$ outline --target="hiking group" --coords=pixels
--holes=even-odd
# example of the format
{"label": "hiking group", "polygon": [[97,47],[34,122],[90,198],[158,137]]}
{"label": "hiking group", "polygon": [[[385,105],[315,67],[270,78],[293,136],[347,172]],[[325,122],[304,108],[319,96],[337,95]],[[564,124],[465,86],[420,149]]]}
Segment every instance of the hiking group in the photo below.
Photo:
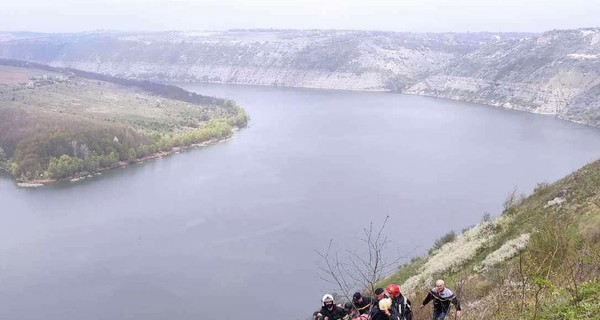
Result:
{"label": "hiking group", "polygon": [[[377,288],[374,292],[375,297],[364,296],[359,292],[354,293],[353,297],[351,302],[336,304],[334,298],[331,294],[325,294],[321,300],[322,304],[320,311],[316,311],[313,315],[313,320],[346,320],[350,319],[357,320],[413,320],[413,312],[410,300],[401,293],[399,285],[395,284],[389,284],[385,290],[382,288]],[[430,302],[433,301],[433,320],[444,320],[449,313],[452,304],[456,307],[456,318],[461,318],[461,308],[458,299],[452,291],[446,287],[444,280],[436,280],[436,287],[431,289],[419,308],[417,312]]]}

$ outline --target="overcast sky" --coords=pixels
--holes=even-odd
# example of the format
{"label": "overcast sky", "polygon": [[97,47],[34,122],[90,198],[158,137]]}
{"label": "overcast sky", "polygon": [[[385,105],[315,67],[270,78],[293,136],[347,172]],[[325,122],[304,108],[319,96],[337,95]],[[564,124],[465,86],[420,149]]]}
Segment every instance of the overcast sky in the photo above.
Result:
{"label": "overcast sky", "polygon": [[539,32],[548,30],[600,26],[600,0],[373,0],[369,1],[341,0],[224,0],[217,1],[194,0],[1,0],[0,11],[0,31],[76,32],[105,29],[129,31],[184,30],[220,30],[236,28],[346,29],[430,32],[501,31],[518,31]]}

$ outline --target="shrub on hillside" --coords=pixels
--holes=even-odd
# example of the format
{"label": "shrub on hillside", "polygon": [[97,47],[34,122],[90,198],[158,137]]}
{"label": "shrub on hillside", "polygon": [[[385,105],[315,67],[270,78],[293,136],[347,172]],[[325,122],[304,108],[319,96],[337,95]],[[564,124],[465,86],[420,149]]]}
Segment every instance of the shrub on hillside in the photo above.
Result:
{"label": "shrub on hillside", "polygon": [[429,250],[429,254],[431,254],[435,251],[441,248],[444,244],[449,243],[455,240],[456,238],[456,234],[454,231],[450,231],[435,241],[433,247]]}

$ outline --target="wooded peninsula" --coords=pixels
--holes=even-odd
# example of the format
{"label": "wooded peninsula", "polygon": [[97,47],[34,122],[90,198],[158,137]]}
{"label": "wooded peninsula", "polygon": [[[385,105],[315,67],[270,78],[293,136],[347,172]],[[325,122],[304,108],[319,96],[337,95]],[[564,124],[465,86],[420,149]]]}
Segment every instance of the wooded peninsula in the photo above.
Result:
{"label": "wooded peninsula", "polygon": [[77,178],[188,148],[228,138],[234,131],[247,125],[246,112],[231,100],[209,97],[189,92],[175,86],[145,81],[125,79],[71,69],[58,68],[12,60],[0,60],[0,168],[8,172],[24,185],[36,185],[61,180]]}

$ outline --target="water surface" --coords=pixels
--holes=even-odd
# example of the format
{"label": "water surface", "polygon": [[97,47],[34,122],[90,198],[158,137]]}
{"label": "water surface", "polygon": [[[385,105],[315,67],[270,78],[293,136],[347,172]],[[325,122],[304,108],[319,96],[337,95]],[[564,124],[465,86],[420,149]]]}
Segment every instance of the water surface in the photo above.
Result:
{"label": "water surface", "polygon": [[486,211],[497,216],[505,198],[515,188],[527,193],[539,182],[551,182],[600,156],[600,131],[549,117],[460,102],[394,94],[262,87],[188,84],[183,86],[204,94],[233,98],[249,112],[251,124],[228,142],[113,171],[85,181],[35,189],[18,189],[10,179],[0,177],[0,319],[59,319],[63,320],[128,319],[305,319],[319,306],[320,297],[333,287],[318,278],[315,250],[324,250],[332,237],[340,249],[359,245],[355,238],[370,222],[380,223],[389,214],[388,236],[392,242],[389,252],[399,256],[425,252],[434,240],[450,230],[458,230],[478,222]]}

